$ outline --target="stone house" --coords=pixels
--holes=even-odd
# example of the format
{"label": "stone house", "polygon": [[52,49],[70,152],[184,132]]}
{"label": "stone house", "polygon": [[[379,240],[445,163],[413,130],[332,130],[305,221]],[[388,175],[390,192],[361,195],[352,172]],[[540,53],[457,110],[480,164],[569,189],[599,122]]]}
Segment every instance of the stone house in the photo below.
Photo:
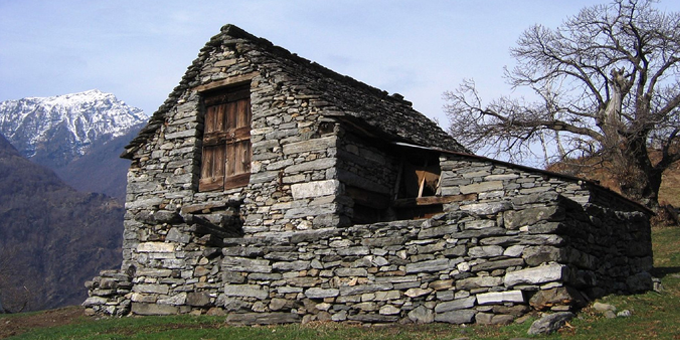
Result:
{"label": "stone house", "polygon": [[304,59],[229,24],[205,45],[178,85],[122,156],[132,160],[128,178],[123,254],[121,270],[104,271],[87,284],[90,296],[84,304],[91,313],[157,315],[185,313],[224,314],[231,323],[261,324],[325,320],[376,323],[394,322],[505,323],[534,309],[560,311],[578,308],[587,300],[607,294],[643,291],[651,287],[652,256],[648,210],[588,181],[473,155],[396,93],[391,95]]}

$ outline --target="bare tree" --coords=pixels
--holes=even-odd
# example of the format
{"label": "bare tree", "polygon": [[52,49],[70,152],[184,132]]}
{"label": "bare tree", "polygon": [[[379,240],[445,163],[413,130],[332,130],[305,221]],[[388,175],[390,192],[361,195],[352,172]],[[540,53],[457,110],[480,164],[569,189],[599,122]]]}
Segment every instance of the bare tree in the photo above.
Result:
{"label": "bare tree", "polygon": [[[451,122],[450,132],[473,150],[493,145],[496,152],[508,154],[512,161],[520,161],[540,145],[546,150],[552,150],[552,161],[562,161],[587,156],[602,160],[616,176],[623,194],[652,208],[658,208],[658,193],[663,172],[680,158],[680,13],[664,13],[653,7],[653,0],[616,0],[609,4],[583,8],[579,14],[568,18],[556,30],[536,25],[524,31],[510,52],[517,62],[516,68],[504,70],[506,79],[513,88],[528,88],[536,95],[534,100],[504,96],[484,105],[472,80],[465,80],[456,91],[445,92],[446,110]],[[654,160],[650,158],[650,150],[661,155]]]}
{"label": "bare tree", "polygon": [[4,245],[0,243],[0,314],[8,313],[12,312],[17,313],[24,311],[28,306],[32,297],[30,291],[25,284],[18,283],[14,279],[22,268],[23,264],[20,258],[20,249],[16,246]]}

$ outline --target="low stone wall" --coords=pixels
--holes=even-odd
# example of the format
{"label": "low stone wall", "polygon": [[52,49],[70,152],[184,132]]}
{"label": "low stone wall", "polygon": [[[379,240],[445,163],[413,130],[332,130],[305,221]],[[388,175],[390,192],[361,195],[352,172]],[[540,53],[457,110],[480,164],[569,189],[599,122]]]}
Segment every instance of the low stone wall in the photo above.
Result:
{"label": "low stone wall", "polygon": [[[368,323],[404,322],[504,323],[535,308],[561,311],[579,307],[585,298],[610,293],[628,293],[651,288],[651,245],[644,218],[591,206],[585,208],[555,193],[544,193],[510,200],[504,205],[490,204],[483,214],[458,209],[426,220],[386,222],[342,228],[330,228],[280,233],[271,237],[227,238],[221,252],[196,264],[195,270],[219,263],[220,267],[210,269],[222,280],[201,286],[200,277],[194,285],[177,286],[171,278],[172,270],[167,268],[167,273],[135,273],[135,285],[127,296],[131,300],[132,312],[139,314],[168,314],[207,311],[215,307],[228,313],[227,320],[233,323],[280,323],[318,320],[353,321]],[[108,281],[102,277],[86,303],[92,310],[110,312],[115,302],[96,297]],[[638,246],[631,246],[630,237],[636,237]],[[619,260],[598,261],[614,257]],[[615,233],[622,227],[627,232]]]}
{"label": "low stone wall", "polygon": [[[651,268],[651,244],[644,223],[633,224],[628,213],[615,213],[591,206],[588,213],[607,217],[606,222],[591,223],[581,206],[552,192],[508,201],[504,207],[493,206],[482,215],[458,210],[426,220],[389,222],[355,226],[344,229],[333,228],[283,234],[275,238],[255,238],[233,239],[223,252],[225,256],[222,265],[226,287],[218,300],[230,314],[227,319],[231,322],[258,323],[263,314],[269,322],[325,320],[375,323],[394,322],[505,323],[533,308],[561,311],[580,306],[585,298],[579,293],[627,293],[651,288],[651,277],[645,272]],[[628,236],[610,232],[623,225],[640,238],[639,247],[630,247]],[[582,248],[583,244],[573,243],[574,236],[592,241],[592,247]],[[620,257],[616,265],[595,259]]]}

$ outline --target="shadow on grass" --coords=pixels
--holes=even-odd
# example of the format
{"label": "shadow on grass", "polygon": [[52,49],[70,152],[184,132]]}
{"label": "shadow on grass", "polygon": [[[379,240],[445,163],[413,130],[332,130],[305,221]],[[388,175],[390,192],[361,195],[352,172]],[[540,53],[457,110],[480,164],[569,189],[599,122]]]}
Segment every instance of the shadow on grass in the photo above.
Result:
{"label": "shadow on grass", "polygon": [[659,278],[663,278],[669,274],[673,274],[680,273],[680,267],[655,267],[651,270],[650,274],[654,277]]}

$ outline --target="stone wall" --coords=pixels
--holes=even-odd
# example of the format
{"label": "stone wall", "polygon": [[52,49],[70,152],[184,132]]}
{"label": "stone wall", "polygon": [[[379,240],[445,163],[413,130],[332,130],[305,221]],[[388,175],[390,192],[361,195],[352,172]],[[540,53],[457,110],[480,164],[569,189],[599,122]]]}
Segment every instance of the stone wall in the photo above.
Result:
{"label": "stone wall", "polygon": [[[101,286],[111,286],[110,279],[100,279],[93,284],[88,305],[94,311],[113,311],[116,305],[130,308],[135,314],[228,313],[227,320],[233,323],[279,323],[317,320],[354,321],[369,323],[400,322],[505,323],[533,309],[567,310],[581,307],[585,300],[606,294],[639,292],[651,288],[651,278],[648,273],[652,265],[650,230],[647,217],[642,212],[615,210],[586,202],[592,193],[581,183],[546,177],[539,171],[532,173],[474,157],[444,154],[442,160],[442,190],[452,190],[449,184],[458,177],[459,201],[446,204],[446,212],[430,219],[286,231],[241,237],[228,237],[213,245],[203,243],[200,234],[188,232],[159,243],[140,243],[140,250],[148,251],[148,260],[184,254],[194,266],[194,272],[175,272],[170,268],[134,273],[129,303],[105,299],[107,292]],[[196,229],[186,222],[186,228]]]}

